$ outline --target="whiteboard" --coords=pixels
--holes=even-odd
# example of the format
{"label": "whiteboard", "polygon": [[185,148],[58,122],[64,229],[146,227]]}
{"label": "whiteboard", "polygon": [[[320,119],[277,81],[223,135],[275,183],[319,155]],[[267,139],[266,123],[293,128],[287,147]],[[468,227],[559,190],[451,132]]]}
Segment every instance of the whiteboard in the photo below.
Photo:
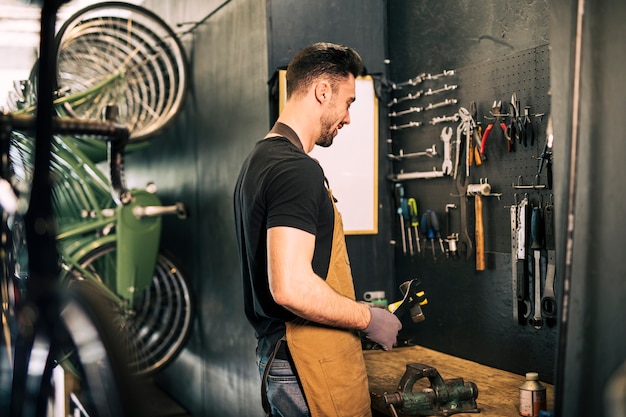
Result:
{"label": "whiteboard", "polygon": [[[365,76],[356,78],[356,100],[350,107],[350,124],[342,126],[330,147],[325,148],[317,146],[308,154],[318,160],[324,171],[333,194],[337,200],[337,208],[341,212],[345,234],[378,234],[378,101],[375,94],[372,76]],[[281,102],[278,109],[282,109],[285,97],[284,83],[285,71],[281,71],[279,85]]]}

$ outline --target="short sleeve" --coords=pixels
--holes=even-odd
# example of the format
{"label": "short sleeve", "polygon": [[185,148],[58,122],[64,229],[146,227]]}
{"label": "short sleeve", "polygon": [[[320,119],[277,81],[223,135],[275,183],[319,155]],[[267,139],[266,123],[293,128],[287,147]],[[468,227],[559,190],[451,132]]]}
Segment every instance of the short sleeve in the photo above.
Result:
{"label": "short sleeve", "polygon": [[323,171],[317,162],[307,157],[284,161],[278,166],[266,190],[265,197],[268,216],[267,221],[267,228],[281,226],[294,227],[315,235],[317,234],[317,221],[322,204],[326,195]]}

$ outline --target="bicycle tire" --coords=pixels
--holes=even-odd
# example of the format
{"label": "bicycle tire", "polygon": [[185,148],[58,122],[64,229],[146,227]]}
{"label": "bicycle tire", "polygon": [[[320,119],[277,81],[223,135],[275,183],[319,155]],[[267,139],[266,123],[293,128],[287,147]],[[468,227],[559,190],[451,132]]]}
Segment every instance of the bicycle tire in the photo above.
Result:
{"label": "bicycle tire", "polygon": [[[189,286],[181,270],[167,253],[159,251],[151,287],[135,295],[132,309],[125,305],[118,305],[114,320],[116,327],[125,346],[130,372],[139,376],[151,375],[163,369],[173,361],[184,346],[191,331],[194,308]],[[112,242],[91,251],[80,260],[80,265],[98,277],[101,282],[110,284],[115,282],[115,262],[116,244]]]}
{"label": "bicycle tire", "polygon": [[[96,287],[81,284],[88,281],[80,281],[64,291],[60,317],[64,332],[64,339],[60,339],[62,349],[56,351],[61,352],[72,351],[74,367],[78,364],[79,376],[82,383],[80,393],[81,403],[91,416],[104,417],[131,416],[140,416],[142,412],[135,397],[135,380],[126,367],[125,352],[117,346],[117,333],[110,320],[111,309],[103,300]],[[55,360],[63,367],[63,359],[59,358]]]}
{"label": "bicycle tire", "polygon": [[[156,14],[140,6],[122,2],[103,2],[90,5],[78,11],[65,21],[56,34],[57,64],[57,90],[68,89],[71,95],[78,95],[98,86],[107,79],[110,83],[98,89],[97,96],[86,97],[79,101],[65,103],[64,107],[74,118],[101,118],[105,107],[112,102],[118,105],[120,112],[120,122],[128,125],[131,133],[129,142],[134,143],[148,140],[158,134],[173,121],[184,103],[188,81],[188,63],[181,41],[169,26]],[[111,81],[112,76],[120,79]]]}

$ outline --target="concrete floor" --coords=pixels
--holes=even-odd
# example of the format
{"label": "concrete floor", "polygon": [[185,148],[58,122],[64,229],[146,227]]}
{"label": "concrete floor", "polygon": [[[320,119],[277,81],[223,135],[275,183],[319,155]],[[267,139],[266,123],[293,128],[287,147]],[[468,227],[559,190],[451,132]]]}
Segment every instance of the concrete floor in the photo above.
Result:
{"label": "concrete floor", "polygon": [[155,383],[151,380],[146,380],[139,389],[139,393],[143,400],[144,404],[143,408],[145,411],[143,414],[150,417],[191,417],[191,415],[185,408],[172,398]]}
{"label": "concrete floor", "polygon": [[[158,386],[153,380],[148,378],[133,382],[125,389],[130,389],[131,395],[129,399],[132,403],[128,405],[133,409],[128,411],[128,417],[191,417],[191,414],[180,404]],[[66,380],[66,392],[75,392],[74,398],[80,402],[85,400],[80,393],[80,389],[75,379],[70,376]],[[68,397],[67,402],[68,412],[73,414],[75,406],[72,399]],[[81,413],[82,416],[86,415]],[[56,413],[55,416],[60,413]]]}

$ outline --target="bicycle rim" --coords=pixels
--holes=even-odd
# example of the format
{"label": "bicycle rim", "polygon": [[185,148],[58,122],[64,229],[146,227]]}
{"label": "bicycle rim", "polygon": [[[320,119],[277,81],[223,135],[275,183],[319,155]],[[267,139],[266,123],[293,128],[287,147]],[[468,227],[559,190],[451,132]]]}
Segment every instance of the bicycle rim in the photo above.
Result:
{"label": "bicycle rim", "polygon": [[82,118],[101,118],[106,106],[112,103],[117,104],[120,112],[120,122],[128,124],[131,134],[131,143],[149,139],[161,132],[179,112],[185,97],[188,75],[187,62],[182,44],[170,27],[157,15],[137,5],[120,2],[104,2],[91,5],[77,12],[64,23],[56,35],[57,51],[57,86],[60,91],[69,90],[70,99],[64,107],[72,116]]}
{"label": "bicycle rim", "polygon": [[131,410],[137,412],[132,395],[131,377],[125,366],[125,353],[115,345],[116,333],[110,322],[110,306],[106,305],[95,289],[88,286],[73,285],[66,294],[60,316],[61,321],[67,334],[67,339],[62,342],[62,351],[73,351],[73,363],[78,364],[81,378],[82,406],[89,411],[89,415],[101,417],[115,417],[129,414]]}
{"label": "bicycle rim", "polygon": [[[160,251],[151,286],[135,296],[132,309],[126,306],[119,306],[119,311],[114,320],[116,328],[120,331],[127,354],[129,370],[136,375],[149,375],[165,367],[173,360],[184,345],[190,332],[193,313],[192,301],[188,285],[180,270],[167,254]],[[115,265],[116,248],[114,242],[103,246],[88,254],[81,262],[81,266],[93,272],[101,281],[110,285],[114,282],[116,274]]]}

